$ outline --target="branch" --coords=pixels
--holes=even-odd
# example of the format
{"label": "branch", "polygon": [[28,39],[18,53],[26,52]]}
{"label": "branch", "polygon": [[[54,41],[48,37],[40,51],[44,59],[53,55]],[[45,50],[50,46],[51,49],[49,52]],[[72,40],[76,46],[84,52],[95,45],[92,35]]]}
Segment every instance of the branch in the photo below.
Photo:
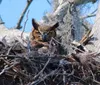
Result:
{"label": "branch", "polygon": [[3,20],[2,19],[0,15],[0,24],[4,24]]}
{"label": "branch", "polygon": [[26,24],[28,20],[29,9],[26,16],[26,21],[25,21],[23,30],[21,34],[21,38],[23,39],[23,34],[25,30]]}
{"label": "branch", "polygon": [[91,14],[87,15],[80,18],[83,19],[96,16],[96,14]]}
{"label": "branch", "polygon": [[48,0],[47,1],[50,6],[51,6],[51,2]]}
{"label": "branch", "polygon": [[21,23],[24,17],[26,12],[33,0],[27,0],[27,2],[26,6],[21,15],[19,19],[16,27],[14,28],[16,29],[20,29],[21,27]]}
{"label": "branch", "polygon": [[7,71],[12,68],[18,64],[19,64],[19,62],[15,62],[14,64],[10,66],[5,68],[0,72],[0,76]]}
{"label": "branch", "polygon": [[0,0],[0,5],[2,1],[3,0]]}
{"label": "branch", "polygon": [[89,29],[89,27],[83,23],[82,22],[82,26],[86,29],[87,32]]}
{"label": "branch", "polygon": [[41,71],[36,75],[34,76],[34,80],[35,79],[44,71],[51,59],[52,58],[48,58],[48,60]]}
{"label": "branch", "polygon": [[83,19],[96,16],[97,9],[96,8],[93,12],[87,15],[81,17],[79,18]]}
{"label": "branch", "polygon": [[90,2],[94,3],[98,1],[99,0],[69,0],[69,2],[73,2],[77,5],[86,4]]}

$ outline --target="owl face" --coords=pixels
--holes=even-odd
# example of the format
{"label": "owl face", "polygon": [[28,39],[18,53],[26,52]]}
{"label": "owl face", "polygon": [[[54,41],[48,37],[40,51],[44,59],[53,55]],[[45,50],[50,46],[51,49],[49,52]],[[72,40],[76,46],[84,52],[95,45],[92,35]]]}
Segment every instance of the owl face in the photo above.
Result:
{"label": "owl face", "polygon": [[53,38],[56,37],[56,29],[59,25],[58,22],[56,23],[52,26],[43,25],[39,25],[34,19],[32,19],[32,23],[33,27],[32,34],[33,40],[39,41],[46,42],[50,41],[53,36]]}

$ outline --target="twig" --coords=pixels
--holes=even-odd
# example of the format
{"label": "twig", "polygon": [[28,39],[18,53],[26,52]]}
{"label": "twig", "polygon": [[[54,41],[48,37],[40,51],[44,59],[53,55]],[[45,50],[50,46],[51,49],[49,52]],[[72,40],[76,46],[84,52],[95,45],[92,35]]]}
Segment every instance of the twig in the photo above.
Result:
{"label": "twig", "polygon": [[0,73],[1,76],[2,74],[10,69],[20,63],[18,62],[15,63],[9,67],[8,68],[4,68]]}
{"label": "twig", "polygon": [[28,85],[37,85],[38,82],[38,84],[44,80],[48,77],[52,75],[58,75],[56,74],[63,76],[61,75],[69,76],[67,77],[72,76],[73,76],[74,72],[74,70],[69,74],[70,73],[66,74],[68,73],[64,74],[60,73],[60,74],[56,72],[58,71],[54,70],[45,76],[41,78],[38,78],[38,79],[34,81],[30,84]]}
{"label": "twig", "polygon": [[49,58],[42,70],[35,76],[34,77],[35,80],[45,69],[49,62],[50,62],[51,58]]}
{"label": "twig", "polygon": [[4,61],[7,65],[11,65],[11,63],[6,60],[2,57],[0,59]]}
{"label": "twig", "polygon": [[20,85],[24,85],[22,79],[20,78],[19,77]]}
{"label": "twig", "polygon": [[21,23],[24,17],[26,12],[33,0],[27,0],[27,2],[26,6],[21,15],[19,19],[16,27],[14,28],[16,29],[20,29],[21,27]]}
{"label": "twig", "polygon": [[96,16],[96,14],[94,14],[97,10],[96,8],[93,12],[85,16],[82,16],[81,19],[83,19]]}
{"label": "twig", "polygon": [[97,7],[96,9],[90,14],[95,14],[93,13],[97,12]]}
{"label": "twig", "polygon": [[6,54],[7,55],[9,55],[10,51],[12,50],[13,46],[11,46],[8,50]]}
{"label": "twig", "polygon": [[86,34],[84,35],[80,41],[79,41],[81,45],[83,44],[84,45],[88,40],[89,42],[89,39],[93,36],[90,36],[91,30],[88,30]]}
{"label": "twig", "polygon": [[93,82],[98,83],[96,84],[100,85],[100,82],[96,80],[93,79]]}
{"label": "twig", "polygon": [[96,16],[96,14],[91,14],[81,17],[81,19],[84,19]]}
{"label": "twig", "polygon": [[90,30],[87,25],[86,26],[83,22],[82,24],[83,26],[86,30],[86,31]]}
{"label": "twig", "polygon": [[15,55],[0,55],[0,57],[4,57],[15,58],[23,58],[21,56]]}
{"label": "twig", "polygon": [[62,69],[63,71],[63,84],[66,85],[66,75],[65,77],[66,72],[64,68]]}
{"label": "twig", "polygon": [[91,70],[89,70],[93,78],[94,81],[95,79],[95,77],[91,69],[89,68]]}
{"label": "twig", "polygon": [[23,34],[25,30],[26,24],[28,20],[29,9],[26,16],[26,20],[24,24],[23,30],[21,34],[21,38],[23,39]]}
{"label": "twig", "polygon": [[42,78],[38,78],[37,80],[33,81],[32,81],[30,85],[36,85],[43,81],[44,80],[51,75],[54,75],[56,71],[57,70],[55,70],[51,72]]}
{"label": "twig", "polygon": [[5,24],[2,19],[0,15],[0,24]]}
{"label": "twig", "polygon": [[[80,49],[74,46],[72,46],[73,48],[78,50],[82,52],[83,53],[85,52]],[[54,41],[63,46],[63,44],[56,40],[57,39],[52,38]]]}

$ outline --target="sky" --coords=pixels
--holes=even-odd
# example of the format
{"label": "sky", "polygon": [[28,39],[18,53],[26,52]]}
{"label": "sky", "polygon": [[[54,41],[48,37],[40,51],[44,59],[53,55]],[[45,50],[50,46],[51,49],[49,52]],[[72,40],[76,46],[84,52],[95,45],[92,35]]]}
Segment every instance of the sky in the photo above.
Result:
{"label": "sky", "polygon": [[[88,3],[88,4],[84,5],[80,8],[82,16],[85,16],[88,15],[94,12],[95,15],[97,11],[95,11],[98,8],[98,2],[95,3],[93,4],[93,3]],[[89,18],[86,18],[87,21],[92,24],[94,24],[95,21],[95,17],[89,17]],[[94,11],[95,11],[95,12]]]}
{"label": "sky", "polygon": [[[0,5],[0,15],[5,23],[5,25],[7,28],[11,28],[15,27],[23,10],[25,8],[27,0],[2,0],[2,3]],[[26,32],[30,32],[32,28],[32,26],[31,22],[32,18],[34,18],[38,21],[42,19],[42,18],[45,14],[46,12],[50,12],[51,11],[51,7],[48,3],[47,0],[33,0],[33,1],[30,6],[28,10],[29,10],[28,17],[28,19],[25,29]],[[22,24],[23,28],[24,26],[24,24],[27,18],[25,14]],[[27,15],[27,12],[26,13]]]}
{"label": "sky", "polygon": [[[2,3],[0,5],[0,15],[5,23],[5,25],[7,28],[11,28],[15,27],[23,10],[25,8],[27,0],[2,0]],[[48,4],[47,0],[33,0],[33,1],[30,6],[28,10],[29,10],[28,17],[28,19],[25,29],[26,32],[30,32],[32,30],[32,26],[31,22],[32,18],[34,18],[38,21],[40,21],[45,14],[46,12],[50,12],[52,9],[52,7]],[[97,4],[87,4],[87,6],[83,6],[81,10],[83,11],[82,15],[84,16],[85,15],[88,13],[90,13],[97,8]],[[23,21],[21,25],[24,27],[25,22],[27,18],[25,14]],[[91,18],[87,19],[89,22],[93,24],[94,22],[94,18]],[[27,12],[26,13],[27,15]]]}

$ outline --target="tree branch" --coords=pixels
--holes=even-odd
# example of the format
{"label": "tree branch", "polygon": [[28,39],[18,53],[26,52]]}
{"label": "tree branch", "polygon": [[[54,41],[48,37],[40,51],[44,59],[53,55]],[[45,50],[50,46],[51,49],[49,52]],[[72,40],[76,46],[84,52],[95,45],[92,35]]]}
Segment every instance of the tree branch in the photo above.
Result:
{"label": "tree branch", "polygon": [[51,2],[48,0],[47,1],[50,6],[51,6]]}
{"label": "tree branch", "polygon": [[26,12],[33,0],[27,0],[27,2],[26,6],[21,15],[19,19],[16,27],[14,28],[16,29],[20,29],[21,27],[21,23],[24,17]]}
{"label": "tree branch", "polygon": [[81,17],[81,19],[84,19],[96,16],[96,14],[91,14]]}
{"label": "tree branch", "polygon": [[2,19],[0,15],[0,24],[4,24],[3,20]]}
{"label": "tree branch", "polygon": [[23,38],[23,34],[25,30],[26,24],[28,20],[29,9],[26,16],[26,20],[24,24],[23,30],[21,34],[21,38]]}
{"label": "tree branch", "polygon": [[85,4],[90,2],[94,3],[98,1],[99,0],[69,0],[69,1],[73,2],[77,5]]}

